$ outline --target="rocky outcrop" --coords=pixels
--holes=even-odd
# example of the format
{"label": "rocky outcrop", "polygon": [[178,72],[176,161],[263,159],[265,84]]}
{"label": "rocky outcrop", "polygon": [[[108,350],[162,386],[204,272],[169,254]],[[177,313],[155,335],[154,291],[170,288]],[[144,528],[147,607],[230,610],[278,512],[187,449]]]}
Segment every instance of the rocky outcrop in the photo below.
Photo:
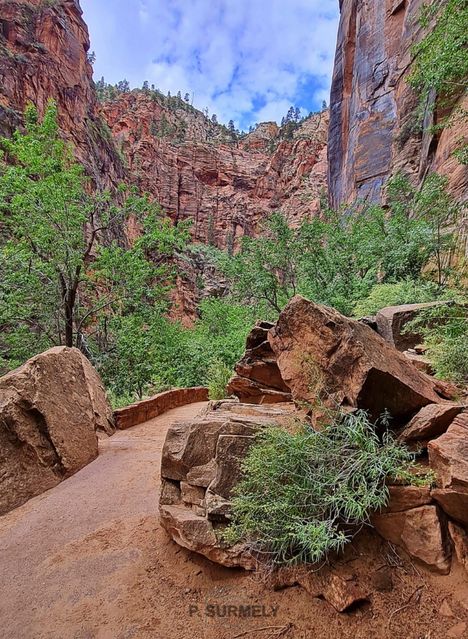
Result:
{"label": "rocky outcrop", "polygon": [[22,121],[22,115],[28,102],[33,102],[41,115],[49,99],[54,99],[58,107],[60,127],[65,138],[73,143],[77,157],[84,165],[96,184],[105,187],[116,185],[123,176],[123,164],[115,149],[104,121],[100,116],[92,78],[92,68],[88,58],[89,37],[78,0],[63,0],[59,2],[45,2],[41,0],[3,0],[0,4],[0,135],[10,134]]}
{"label": "rocky outcrop", "polygon": [[387,540],[401,547],[410,555],[421,562],[431,570],[444,574],[449,572],[451,555],[444,517],[435,505],[426,505],[406,510],[377,515],[372,518],[372,522],[379,534]]}
{"label": "rocky outcrop", "polygon": [[275,123],[266,123],[240,141],[233,139],[224,128],[214,124],[200,112],[182,102],[178,104],[156,93],[134,92],[120,94],[116,99],[102,104],[102,111],[117,146],[125,156],[134,181],[144,190],[150,193],[174,221],[190,220],[193,237],[199,241],[225,248],[235,246],[241,237],[258,233],[261,222],[271,212],[281,208],[292,224],[297,224],[305,217],[319,212],[321,192],[326,188],[326,148],[328,112],[318,114],[303,122],[291,139],[282,139],[280,130]]}
{"label": "rocky outcrop", "polygon": [[437,474],[437,488],[431,493],[447,514],[463,525],[468,526],[468,413],[464,412],[456,417],[445,434],[429,443],[428,448],[430,464]]}
{"label": "rocky outcrop", "polygon": [[465,407],[460,404],[444,403],[442,404],[431,404],[422,408],[405,427],[399,436],[401,440],[406,442],[417,441],[426,441],[433,438],[438,437],[446,431],[455,418]]}
{"label": "rocky outcrop", "polygon": [[417,370],[409,361],[366,325],[345,317],[333,309],[315,304],[300,296],[295,296],[281,313],[276,326],[269,331],[269,341],[285,384],[290,388],[294,400],[313,404],[320,400],[334,407],[366,409],[375,420],[386,411],[398,422],[410,417],[424,405],[441,402],[441,390],[435,380]]}
{"label": "rocky outcrop", "polygon": [[254,440],[254,436],[260,429],[269,425],[285,423],[295,412],[294,405],[287,404],[264,407],[229,401],[213,402],[193,421],[173,424],[168,431],[163,449],[161,466],[162,484],[159,505],[162,524],[173,539],[182,546],[204,555],[212,560],[229,567],[241,566],[247,569],[254,569],[255,559],[242,544],[230,546],[223,542],[219,534],[229,521],[230,503],[233,488],[240,479],[241,463]]}
{"label": "rocky outcrop", "polygon": [[113,430],[112,413],[99,377],[87,359],[78,350],[64,347],[55,347],[33,358],[21,367],[0,378],[0,515],[57,484],[93,460],[98,454],[97,432],[112,434]]}
{"label": "rocky outcrop", "polygon": [[468,132],[467,120],[460,117],[460,107],[466,109],[466,97],[452,105],[452,122],[440,133],[435,133],[429,128],[443,116],[436,109],[434,119],[430,103],[426,108],[424,134],[417,114],[419,97],[407,83],[412,67],[411,46],[423,36],[418,18],[424,0],[401,1],[387,0],[371,3],[343,0],[340,4],[341,14],[331,94],[331,111],[328,154],[329,162],[329,194],[333,207],[357,199],[384,201],[384,186],[388,177],[401,169],[411,176],[414,182],[419,183],[429,170],[436,170],[448,177],[451,192],[459,199],[467,199],[468,169],[453,157],[454,149]]}
{"label": "rocky outcrop", "polygon": [[238,397],[241,402],[257,404],[270,404],[291,401],[291,392],[284,382],[277,364],[275,355],[268,341],[268,332],[274,325],[267,322],[258,322],[247,338],[245,354],[235,368],[236,373],[231,379],[228,386],[228,392]]}

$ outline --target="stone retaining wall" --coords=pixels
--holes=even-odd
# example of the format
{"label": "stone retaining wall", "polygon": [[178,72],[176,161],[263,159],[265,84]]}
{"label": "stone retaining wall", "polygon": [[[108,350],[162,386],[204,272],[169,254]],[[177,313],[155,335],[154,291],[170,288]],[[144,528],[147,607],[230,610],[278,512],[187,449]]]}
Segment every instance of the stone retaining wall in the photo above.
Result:
{"label": "stone retaining wall", "polygon": [[199,402],[208,401],[208,389],[204,387],[194,387],[190,388],[174,389],[160,393],[148,399],[137,402],[129,406],[119,409],[114,412],[115,426],[121,430],[126,429],[149,420],[171,409],[188,404]]}

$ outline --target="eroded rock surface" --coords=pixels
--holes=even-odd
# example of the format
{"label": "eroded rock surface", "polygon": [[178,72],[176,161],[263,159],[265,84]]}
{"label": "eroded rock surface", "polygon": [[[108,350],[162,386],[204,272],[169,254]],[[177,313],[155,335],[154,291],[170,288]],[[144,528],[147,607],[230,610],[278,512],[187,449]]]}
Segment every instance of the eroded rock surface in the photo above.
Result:
{"label": "eroded rock surface", "polygon": [[430,464],[437,474],[437,488],[432,491],[433,496],[448,515],[463,525],[468,526],[468,413],[464,412],[456,417],[445,434],[429,443],[428,448]]}
{"label": "eroded rock surface", "polygon": [[162,484],[159,505],[162,524],[173,539],[182,546],[204,555],[212,560],[229,567],[240,566],[252,570],[255,566],[255,560],[244,545],[227,546],[218,535],[229,521],[232,490],[240,478],[241,464],[254,440],[254,436],[260,429],[273,424],[284,424],[296,414],[293,404],[278,404],[274,406],[256,406],[231,401],[213,402],[193,421],[175,423],[169,428],[163,449],[161,466]]}
{"label": "eroded rock surface", "polygon": [[387,410],[396,421],[409,417],[425,405],[441,402],[441,389],[436,381],[419,371],[400,353],[366,325],[345,317],[333,309],[313,303],[300,296],[295,296],[280,315],[277,324],[269,332],[269,341],[285,384],[290,388],[294,401],[316,403],[318,398],[329,405],[366,409],[375,420]]}
{"label": "eroded rock surface", "polygon": [[241,402],[257,404],[271,404],[279,402],[291,401],[291,394],[289,388],[284,382],[277,364],[276,357],[268,341],[268,332],[274,325],[267,322],[259,322],[253,329],[247,338],[245,354],[235,367],[236,374],[231,379],[228,386],[228,391],[238,397]]}
{"label": "eroded rock surface", "polygon": [[[453,155],[453,151],[467,133],[468,126],[466,118],[462,118],[460,109],[466,108],[467,97],[462,97],[452,105],[451,115],[436,108],[432,115],[433,95],[426,106],[425,131],[421,134],[421,124],[417,116],[420,96],[409,86],[408,79],[412,69],[412,45],[424,35],[419,20],[423,0],[402,1],[358,2],[354,0],[343,0],[340,4],[341,14],[331,93],[331,112],[329,136],[329,191],[332,205],[337,206],[355,199],[381,201],[385,199],[384,185],[390,175],[402,169],[409,174],[415,183],[420,183],[429,170],[436,170],[448,177],[450,190],[459,199],[467,198],[468,170]],[[442,133],[433,132],[431,126],[447,115],[452,119]]]}
{"label": "eroded rock surface", "polygon": [[0,378],[0,515],[57,484],[93,460],[98,454],[97,430],[110,435],[113,431],[112,412],[107,400],[101,381],[89,362],[78,350],[64,347],[55,347],[31,359],[21,367]]}

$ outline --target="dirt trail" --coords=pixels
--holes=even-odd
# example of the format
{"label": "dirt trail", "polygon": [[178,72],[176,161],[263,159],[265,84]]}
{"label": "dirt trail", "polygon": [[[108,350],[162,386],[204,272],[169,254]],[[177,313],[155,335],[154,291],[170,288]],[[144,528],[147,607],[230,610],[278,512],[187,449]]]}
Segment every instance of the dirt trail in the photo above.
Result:
{"label": "dirt trail", "polygon": [[[372,605],[346,615],[338,615],[326,602],[312,598],[299,587],[276,592],[266,588],[259,576],[221,568],[198,556],[181,549],[168,539],[158,522],[157,509],[160,456],[166,430],[171,421],[192,417],[204,404],[195,404],[172,411],[102,442],[100,457],[71,478],[0,519],[0,639],[232,639],[241,632],[246,639],[274,637],[285,639],[392,638],[444,638],[448,630],[465,621],[467,615],[462,600],[468,601],[461,572],[457,571],[449,577],[427,578],[404,566],[394,567],[394,590],[389,593],[372,593]],[[365,561],[357,548],[349,561],[350,571],[366,562],[367,577],[385,563],[385,558],[367,551]],[[446,597],[454,614],[450,619],[439,613],[440,605]],[[250,606],[256,617],[238,619],[239,606]],[[421,584],[419,601],[397,612]]]}

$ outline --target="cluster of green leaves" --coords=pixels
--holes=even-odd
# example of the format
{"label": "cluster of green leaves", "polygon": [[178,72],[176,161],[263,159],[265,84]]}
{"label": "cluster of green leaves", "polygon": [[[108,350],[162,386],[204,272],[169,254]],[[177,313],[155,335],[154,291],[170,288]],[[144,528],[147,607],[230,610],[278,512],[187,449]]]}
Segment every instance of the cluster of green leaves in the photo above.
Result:
{"label": "cluster of green leaves", "polygon": [[[35,107],[29,106],[25,114],[25,132],[17,131],[12,139],[1,139],[0,144],[0,313],[2,367],[11,368],[43,349],[58,344],[77,346],[89,354],[96,344],[102,353],[112,349],[111,328],[132,316],[159,315],[167,309],[168,291],[173,274],[170,259],[187,243],[188,231],[184,225],[174,226],[162,214],[158,206],[123,186],[118,195],[91,190],[81,165],[73,159],[71,148],[59,137],[56,105],[51,102],[40,122]],[[129,249],[111,239],[123,234],[119,231],[131,216],[145,232]]]}
{"label": "cluster of green leaves", "polygon": [[468,295],[464,292],[452,296],[452,303],[442,305],[427,309],[408,325],[408,330],[414,330],[421,333],[428,348],[427,354],[432,363],[437,376],[464,385],[468,385]]}
{"label": "cluster of green leaves", "polygon": [[413,52],[416,58],[413,72],[410,79],[411,83],[425,98],[432,89],[441,97],[446,98],[462,94],[466,89],[466,82],[468,75],[468,57],[466,53],[468,45],[468,0],[452,0],[438,1],[423,6],[420,20],[423,28],[427,28],[434,21],[435,25],[421,41],[414,45]]}
{"label": "cluster of green leaves", "polygon": [[[252,304],[259,300],[264,301],[277,314],[292,296],[299,292],[315,301],[332,306],[349,315],[353,314],[356,304],[367,297],[377,283],[396,283],[405,280],[418,281],[424,268],[426,279],[435,280],[437,287],[444,287],[453,271],[452,262],[455,252],[455,238],[452,229],[460,212],[459,208],[445,190],[446,180],[438,175],[429,175],[420,191],[413,188],[406,176],[398,175],[388,185],[389,210],[373,205],[349,212],[327,210],[319,217],[304,221],[297,229],[290,228],[286,219],[281,213],[275,213],[267,220],[261,236],[255,239],[245,238],[240,252],[232,258],[221,256],[218,264],[230,280],[233,294],[244,303]],[[428,284],[427,290],[434,290],[436,286]]]}
{"label": "cluster of green leaves", "polygon": [[233,521],[224,533],[225,540],[231,544],[241,539],[248,542],[254,551],[272,563],[315,563],[321,561],[332,551],[340,551],[352,538],[361,525],[367,523],[371,514],[386,505],[389,497],[386,481],[389,477],[411,482],[413,457],[407,449],[392,439],[387,431],[381,439],[363,411],[346,415],[338,415],[319,431],[314,431],[308,424],[303,424],[292,433],[276,426],[261,431],[243,463],[243,477],[235,489],[233,501]]}

